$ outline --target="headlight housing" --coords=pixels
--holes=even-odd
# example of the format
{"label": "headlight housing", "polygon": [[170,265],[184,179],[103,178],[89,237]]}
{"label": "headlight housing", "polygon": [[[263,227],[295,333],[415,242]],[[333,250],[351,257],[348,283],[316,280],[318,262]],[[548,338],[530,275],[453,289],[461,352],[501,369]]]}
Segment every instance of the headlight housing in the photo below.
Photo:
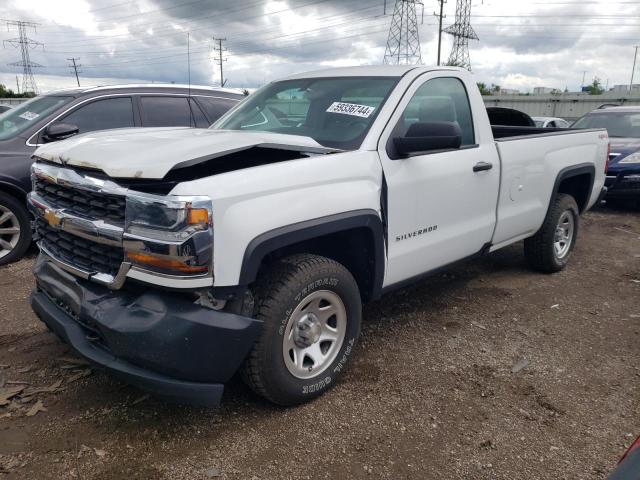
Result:
{"label": "headlight housing", "polygon": [[620,164],[629,164],[640,163],[640,151],[638,151],[627,156],[618,162]]}
{"label": "headlight housing", "polygon": [[211,199],[203,196],[173,196],[162,197],[151,195],[139,195],[128,193],[126,203],[126,214],[123,244],[127,261],[137,268],[166,275],[193,276],[212,275],[213,236],[213,213]]}

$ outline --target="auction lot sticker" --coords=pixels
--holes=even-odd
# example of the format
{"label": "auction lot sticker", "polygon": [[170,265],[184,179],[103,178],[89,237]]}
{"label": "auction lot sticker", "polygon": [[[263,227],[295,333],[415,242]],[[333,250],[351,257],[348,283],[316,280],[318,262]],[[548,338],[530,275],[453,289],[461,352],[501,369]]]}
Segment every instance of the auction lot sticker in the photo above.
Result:
{"label": "auction lot sticker", "polygon": [[349,103],[339,102],[334,102],[325,112],[343,114],[367,118],[372,114],[375,109],[375,107],[368,106]]}
{"label": "auction lot sticker", "polygon": [[33,120],[39,117],[39,114],[29,111],[25,111],[27,112],[22,113],[19,117],[29,121]]}

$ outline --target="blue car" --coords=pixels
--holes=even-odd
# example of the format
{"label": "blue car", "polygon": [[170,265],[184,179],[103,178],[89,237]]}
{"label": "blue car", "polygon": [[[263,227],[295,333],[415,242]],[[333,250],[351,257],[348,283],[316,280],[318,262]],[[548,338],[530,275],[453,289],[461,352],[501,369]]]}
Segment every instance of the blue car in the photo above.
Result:
{"label": "blue car", "polygon": [[605,185],[608,189],[606,199],[628,199],[640,203],[640,106],[631,106],[629,107],[609,107],[593,111],[580,118],[573,124],[571,128],[606,128],[609,134],[611,145],[608,171]]}
{"label": "blue car", "polygon": [[640,480],[640,437],[638,437],[621,459],[616,469],[612,472],[608,478],[608,480]]}

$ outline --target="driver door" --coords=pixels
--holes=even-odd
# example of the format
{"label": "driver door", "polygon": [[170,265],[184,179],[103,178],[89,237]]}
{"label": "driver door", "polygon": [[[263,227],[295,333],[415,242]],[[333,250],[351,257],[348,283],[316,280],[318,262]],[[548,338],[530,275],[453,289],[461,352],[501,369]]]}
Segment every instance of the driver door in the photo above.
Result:
{"label": "driver door", "polygon": [[[396,284],[479,252],[491,240],[496,220],[496,206],[499,188],[499,160],[493,142],[479,143],[467,92],[463,81],[452,71],[450,77],[441,77],[442,72],[433,72],[420,77],[407,91],[383,134],[378,146],[387,185],[388,261],[385,286]],[[395,136],[404,136],[411,125],[418,122],[427,125],[434,122],[448,122],[458,124],[462,135],[460,148],[418,152],[406,158],[390,158],[391,144]],[[479,163],[484,163],[482,170],[477,170]]]}

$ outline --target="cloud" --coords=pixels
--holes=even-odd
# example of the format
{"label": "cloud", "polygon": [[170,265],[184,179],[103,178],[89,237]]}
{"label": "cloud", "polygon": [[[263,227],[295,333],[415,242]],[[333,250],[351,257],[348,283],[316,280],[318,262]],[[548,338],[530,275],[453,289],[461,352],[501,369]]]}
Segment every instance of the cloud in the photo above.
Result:
{"label": "cloud", "polygon": [[[9,0],[5,15],[10,18],[35,21],[41,24],[30,36],[45,44],[45,48],[31,50],[31,59],[45,66],[35,70],[43,89],[55,86],[57,77],[64,86],[74,81],[66,58],[79,57],[82,65],[81,81],[87,85],[109,80],[139,79],[161,82],[186,82],[188,77],[187,48],[187,30],[190,38],[190,65],[192,84],[218,84],[219,68],[213,60],[213,38],[226,37],[223,69],[230,85],[252,87],[290,73],[332,66],[382,63],[393,1],[388,1],[388,16],[382,17],[382,2],[366,0],[240,0],[233,2],[218,0],[66,0],[51,8],[50,0]],[[629,81],[633,39],[640,25],[640,5],[620,2],[594,4],[548,0],[528,3],[505,0],[485,0],[472,9],[472,23],[480,38],[480,42],[470,41],[472,67],[479,80],[509,88],[531,89],[541,83],[547,86],[576,89],[580,84],[583,70],[588,70],[587,79],[597,76],[613,84]],[[419,26],[424,62],[434,64],[436,59],[437,27],[430,5],[426,5],[424,23]],[[5,65],[20,59],[19,51],[7,45],[0,53],[0,79],[13,78],[21,69]],[[446,3],[445,26],[454,22],[455,1]],[[446,61],[451,47],[451,36],[443,34],[442,58]],[[7,32],[3,38],[16,36],[16,32]]]}

